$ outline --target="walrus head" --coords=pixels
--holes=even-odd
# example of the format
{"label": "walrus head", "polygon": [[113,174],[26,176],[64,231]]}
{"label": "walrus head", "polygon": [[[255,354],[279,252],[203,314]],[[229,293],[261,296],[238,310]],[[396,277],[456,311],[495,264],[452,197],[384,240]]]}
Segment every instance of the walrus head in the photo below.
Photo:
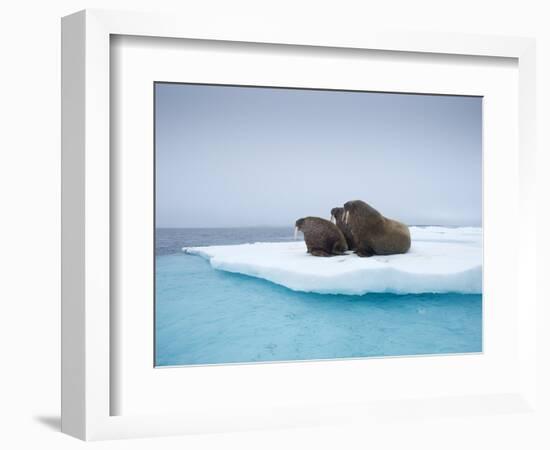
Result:
{"label": "walrus head", "polygon": [[305,221],[305,218],[301,218],[297,220],[296,219],[295,225],[294,236],[295,241],[297,238],[298,231],[301,231],[301,229]]}
{"label": "walrus head", "polygon": [[344,204],[344,213],[343,222],[353,227],[354,223],[361,221],[374,221],[378,220],[381,216],[379,212],[375,209],[365,202],[360,200],[352,200],[354,201],[349,201]]}
{"label": "walrus head", "polygon": [[349,201],[344,204],[343,211],[343,221],[345,224],[349,224],[349,222],[350,214],[354,213],[357,210],[359,202],[363,203],[365,203],[359,200],[352,200],[354,201]]}
{"label": "walrus head", "polygon": [[336,223],[338,222],[336,221],[343,221],[344,209],[345,208],[340,207],[336,207],[331,209],[331,222]]}

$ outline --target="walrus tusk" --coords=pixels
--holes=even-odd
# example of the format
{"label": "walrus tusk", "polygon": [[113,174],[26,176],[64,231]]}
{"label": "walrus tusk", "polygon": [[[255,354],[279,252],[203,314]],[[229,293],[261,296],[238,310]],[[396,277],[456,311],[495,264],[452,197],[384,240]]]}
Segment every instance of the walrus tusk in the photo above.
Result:
{"label": "walrus tusk", "polygon": [[336,223],[334,215],[331,215],[330,221],[333,223]]}
{"label": "walrus tusk", "polygon": [[294,240],[298,239],[297,238],[298,232],[298,227],[295,227],[294,232]]}
{"label": "walrus tusk", "polygon": [[349,211],[345,211],[344,214],[344,221],[347,225],[348,224],[349,216]]}

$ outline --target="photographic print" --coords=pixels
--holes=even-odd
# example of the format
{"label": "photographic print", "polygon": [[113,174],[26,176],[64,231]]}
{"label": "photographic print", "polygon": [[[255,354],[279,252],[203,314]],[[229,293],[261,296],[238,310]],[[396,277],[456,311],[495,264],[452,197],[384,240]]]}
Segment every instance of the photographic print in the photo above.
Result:
{"label": "photographic print", "polygon": [[482,351],[482,97],[464,96],[155,82],[155,366],[177,366],[474,353]]}

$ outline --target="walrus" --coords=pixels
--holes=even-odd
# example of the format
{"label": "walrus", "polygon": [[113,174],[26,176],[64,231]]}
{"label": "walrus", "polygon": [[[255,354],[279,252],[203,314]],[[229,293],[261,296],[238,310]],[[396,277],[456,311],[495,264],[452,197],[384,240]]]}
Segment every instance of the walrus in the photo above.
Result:
{"label": "walrus", "polygon": [[352,234],[349,226],[344,221],[344,208],[340,207],[336,207],[331,209],[331,221],[336,224],[343,234],[346,240],[349,250],[355,250],[356,248],[355,241]]}
{"label": "walrus", "polygon": [[345,237],[339,228],[334,224],[328,220],[317,217],[305,217],[297,220],[295,224],[295,237],[298,230],[303,232],[305,241],[307,248],[307,252],[314,256],[320,256],[325,257],[344,254],[348,249]]}
{"label": "walrus", "polygon": [[358,256],[365,257],[376,255],[385,255],[406,253],[410,249],[411,243],[410,232],[407,226],[400,222],[385,217],[375,209],[366,203],[360,200],[349,201],[344,204],[344,221],[350,228],[356,244],[356,252]]}

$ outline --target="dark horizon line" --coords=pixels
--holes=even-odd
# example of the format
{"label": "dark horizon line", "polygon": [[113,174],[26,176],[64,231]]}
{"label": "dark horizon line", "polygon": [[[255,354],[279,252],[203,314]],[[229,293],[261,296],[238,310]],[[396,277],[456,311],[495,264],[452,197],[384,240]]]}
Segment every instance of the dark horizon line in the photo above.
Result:
{"label": "dark horizon line", "polygon": [[[293,228],[295,225],[244,225],[242,226],[218,226],[214,227],[210,226],[205,226],[201,227],[195,226],[190,227],[188,226],[158,226],[154,229],[227,229],[250,228],[286,228],[284,227]],[[412,226],[421,227],[433,226],[448,227],[482,227],[482,224],[453,225],[447,224],[405,224],[410,227]]]}

